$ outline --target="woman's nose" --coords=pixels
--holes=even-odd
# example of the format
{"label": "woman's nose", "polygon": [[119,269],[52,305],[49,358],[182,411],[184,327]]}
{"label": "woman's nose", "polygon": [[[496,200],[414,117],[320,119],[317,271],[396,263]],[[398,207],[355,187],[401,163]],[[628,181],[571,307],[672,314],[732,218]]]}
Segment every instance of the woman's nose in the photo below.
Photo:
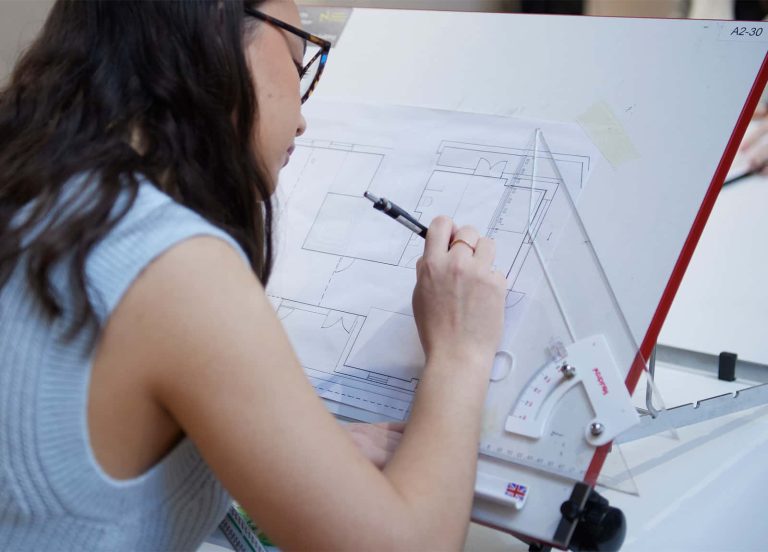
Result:
{"label": "woman's nose", "polygon": [[304,114],[300,114],[299,124],[296,130],[296,136],[298,137],[304,134],[305,131],[307,126],[306,120],[303,115]]}

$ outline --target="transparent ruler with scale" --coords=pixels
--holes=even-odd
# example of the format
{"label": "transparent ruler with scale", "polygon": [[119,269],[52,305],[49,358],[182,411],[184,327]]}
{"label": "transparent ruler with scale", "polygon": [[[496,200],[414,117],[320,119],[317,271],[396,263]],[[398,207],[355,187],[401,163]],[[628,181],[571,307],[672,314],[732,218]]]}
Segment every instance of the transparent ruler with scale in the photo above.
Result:
{"label": "transparent ruler with scale", "polygon": [[[616,436],[639,422],[625,384],[625,375],[639,358],[638,347],[615,297],[574,202],[575,190],[569,190],[543,133],[538,129],[532,136],[525,155],[514,174],[515,193],[526,190],[530,204],[526,240],[527,257],[513,287],[529,290],[515,306],[516,317],[508,317],[502,346],[496,358],[485,411],[473,516],[476,521],[503,529],[529,540],[565,549],[576,524],[563,523],[559,505],[568,500],[577,484],[595,485],[609,445]],[[599,480],[609,486],[633,488],[632,476],[619,464]],[[496,214],[500,221],[507,215],[503,203]],[[490,237],[501,230],[489,230]]]}

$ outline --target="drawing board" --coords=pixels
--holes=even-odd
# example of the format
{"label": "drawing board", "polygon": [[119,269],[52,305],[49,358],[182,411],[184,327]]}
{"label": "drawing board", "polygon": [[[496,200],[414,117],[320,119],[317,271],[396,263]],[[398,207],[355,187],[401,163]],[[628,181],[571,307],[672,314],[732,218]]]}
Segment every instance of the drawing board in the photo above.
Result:
{"label": "drawing board", "polygon": [[[315,387],[336,413],[364,420],[407,418],[409,401],[418,384],[419,352],[409,304],[420,240],[388,219],[371,213],[362,191],[397,193],[396,201],[427,221],[435,214],[449,214],[477,225],[501,242],[498,266],[508,276],[508,324],[532,315],[519,306],[540,288],[524,286],[527,259],[536,261],[536,237],[575,235],[589,246],[572,259],[575,284],[563,288],[561,276],[546,289],[560,291],[550,302],[576,321],[565,348],[569,358],[583,354],[570,346],[587,337],[598,350],[603,336],[620,378],[632,389],[660,328],[761,87],[765,83],[766,25],[708,21],[678,21],[355,10],[331,58],[317,97],[337,100],[305,108],[310,128],[286,171],[280,191],[286,234],[279,236],[277,269],[269,292],[290,335],[300,335],[299,357]],[[481,460],[479,486],[486,476],[507,480],[514,503],[525,486],[524,508],[496,503],[480,493],[473,515],[476,520],[542,542],[558,544],[559,504],[568,498],[574,477],[518,463],[513,469],[486,454]],[[496,393],[508,402],[498,413],[486,412],[486,422],[524,435],[526,430],[508,424],[518,398]],[[608,449],[596,443],[577,478],[594,484]],[[542,159],[530,137],[543,136],[554,172],[526,167],[525,159]],[[552,198],[569,198],[573,206],[564,219],[577,232],[565,232]],[[539,280],[567,254],[559,246],[547,263],[538,263]],[[581,408],[580,419],[592,415],[570,392],[558,407]],[[457,111],[536,117],[535,121],[453,113]],[[522,362],[533,378],[545,372],[544,356],[535,364]],[[386,104],[406,104],[439,109],[411,111]],[[519,348],[498,363],[521,363]],[[546,453],[531,458],[547,463],[553,441],[546,439]],[[284,267],[311,266],[311,270],[297,274]]]}

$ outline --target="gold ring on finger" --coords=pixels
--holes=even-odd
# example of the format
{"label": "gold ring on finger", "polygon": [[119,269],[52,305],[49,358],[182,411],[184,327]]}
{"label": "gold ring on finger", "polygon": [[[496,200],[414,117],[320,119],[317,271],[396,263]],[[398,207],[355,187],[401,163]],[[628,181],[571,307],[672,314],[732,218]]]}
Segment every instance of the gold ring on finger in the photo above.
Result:
{"label": "gold ring on finger", "polygon": [[471,244],[467,241],[463,239],[459,238],[455,238],[449,245],[449,251],[455,244],[459,243],[463,244],[470,248],[472,251],[474,255],[476,246],[475,246]]}

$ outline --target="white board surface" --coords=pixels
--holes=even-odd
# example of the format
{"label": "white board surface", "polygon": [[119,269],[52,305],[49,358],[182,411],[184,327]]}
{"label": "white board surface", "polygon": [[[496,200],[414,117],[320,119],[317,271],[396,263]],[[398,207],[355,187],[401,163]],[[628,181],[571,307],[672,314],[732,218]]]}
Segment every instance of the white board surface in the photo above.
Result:
{"label": "white board surface", "polygon": [[331,56],[317,95],[357,101],[371,101],[579,122],[592,131],[607,158],[615,162],[599,167],[579,203],[581,214],[637,341],[643,339],[680,252],[755,79],[768,48],[768,24],[754,23],[760,37],[729,35],[738,24],[730,22],[376,10],[356,10]]}
{"label": "white board surface", "polygon": [[[709,188],[766,57],[768,23],[739,24],[728,22],[421,12],[374,10],[355,10],[330,60],[317,94],[330,99],[422,106],[443,109],[531,117],[579,123],[609,162],[598,165],[578,202],[578,211],[636,343],[641,343],[664,315],[656,313],[704,201],[713,199]],[[476,506],[473,516],[487,524],[547,541],[558,524],[560,502],[568,497],[570,486],[552,479],[543,481],[542,503],[526,505],[526,520],[494,507]],[[631,358],[631,351],[613,351],[620,358]],[[627,362],[619,368],[626,374],[631,367]],[[585,297],[582,304],[588,310],[591,298]]]}

